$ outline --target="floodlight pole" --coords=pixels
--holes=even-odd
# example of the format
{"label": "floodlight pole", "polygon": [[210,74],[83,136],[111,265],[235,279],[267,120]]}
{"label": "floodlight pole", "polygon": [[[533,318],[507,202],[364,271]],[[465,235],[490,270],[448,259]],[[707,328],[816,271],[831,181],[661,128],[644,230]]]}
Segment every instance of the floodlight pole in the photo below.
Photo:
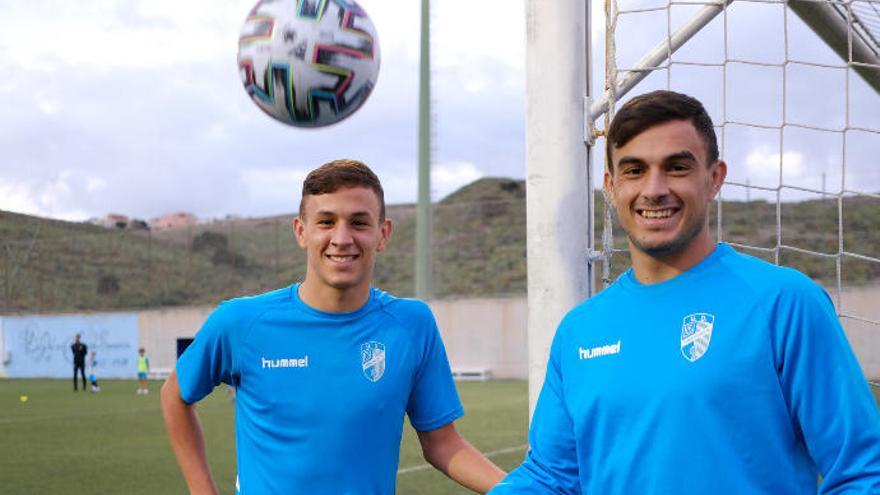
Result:
{"label": "floodlight pole", "polygon": [[527,240],[528,280],[528,358],[530,415],[534,410],[538,395],[543,385],[552,338],[564,314],[589,295],[590,277],[589,263],[592,239],[592,187],[589,177],[588,147],[584,143],[591,141],[591,131],[586,119],[589,98],[584,98],[588,85],[589,8],[584,0],[527,0],[526,87]]}
{"label": "floodlight pole", "polygon": [[421,7],[420,75],[419,88],[418,199],[417,205],[416,228],[415,285],[415,293],[417,298],[426,299],[432,297],[432,271],[431,238],[432,226],[430,177],[431,171],[431,156],[430,61],[430,0],[422,0]]}

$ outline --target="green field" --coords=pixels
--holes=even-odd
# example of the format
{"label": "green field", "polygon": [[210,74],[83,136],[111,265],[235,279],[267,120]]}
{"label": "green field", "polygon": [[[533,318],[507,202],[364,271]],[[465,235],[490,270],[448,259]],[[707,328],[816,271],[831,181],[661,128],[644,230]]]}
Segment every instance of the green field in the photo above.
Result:
{"label": "green field", "polygon": [[[0,492],[14,494],[186,494],[185,484],[176,464],[164,431],[159,404],[159,382],[152,382],[150,396],[135,395],[136,382],[127,380],[103,380],[100,394],[72,393],[70,380],[10,379],[0,381],[0,470],[3,487]],[[523,381],[459,382],[459,391],[468,414],[456,423],[462,434],[483,452],[506,451],[491,458],[506,471],[521,462],[525,450],[527,422],[527,384]],[[233,404],[223,390],[219,389],[198,405],[208,443],[209,461],[222,494],[234,493],[235,464],[234,453]],[[406,423],[401,453],[398,494],[420,495],[461,494],[469,493],[424,464],[415,434]],[[29,399],[21,402],[23,394]]]}
{"label": "green field", "polygon": [[[173,458],[162,424],[158,394],[159,382],[152,382],[149,396],[135,395],[136,382],[127,380],[104,380],[100,394],[72,393],[69,380],[18,380],[0,380],[0,447],[4,454],[0,460],[0,471],[3,475],[3,494],[127,494],[186,493],[185,484]],[[459,391],[468,414],[456,424],[464,436],[507,471],[518,464],[523,458],[527,424],[527,384],[523,381],[459,382]],[[235,470],[232,402],[223,390],[219,389],[198,405],[208,441],[209,460],[222,494],[233,493]],[[413,495],[470,494],[431,468],[425,467],[414,431],[406,425],[401,452],[398,494]],[[880,404],[880,386],[873,386],[873,391]],[[23,394],[29,399],[21,402]]]}

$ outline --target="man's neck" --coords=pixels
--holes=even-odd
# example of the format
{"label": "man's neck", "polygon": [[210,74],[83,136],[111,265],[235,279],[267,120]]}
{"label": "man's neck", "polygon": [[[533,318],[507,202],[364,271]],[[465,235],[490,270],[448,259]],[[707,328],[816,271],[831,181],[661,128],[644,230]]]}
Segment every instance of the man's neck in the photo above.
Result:
{"label": "man's neck", "polygon": [[669,280],[687,271],[702,261],[714,251],[717,243],[709,237],[708,233],[697,237],[684,249],[666,256],[652,256],[640,250],[629,241],[629,249],[631,256],[633,272],[638,282],[647,285],[655,284]]}
{"label": "man's neck", "polygon": [[298,294],[301,301],[310,307],[325,312],[352,312],[358,310],[366,304],[370,295],[370,287],[368,285],[346,289],[339,289],[311,282],[308,279],[299,286]]}

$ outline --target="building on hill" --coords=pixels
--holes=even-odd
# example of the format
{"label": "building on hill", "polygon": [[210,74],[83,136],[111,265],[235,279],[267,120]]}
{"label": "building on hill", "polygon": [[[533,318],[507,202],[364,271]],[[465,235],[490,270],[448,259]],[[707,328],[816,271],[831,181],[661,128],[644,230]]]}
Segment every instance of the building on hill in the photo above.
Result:
{"label": "building on hill", "polygon": [[196,216],[187,212],[177,212],[163,215],[151,220],[150,225],[153,230],[165,230],[185,228],[194,226],[199,222]]}
{"label": "building on hill", "polygon": [[93,220],[92,223],[108,228],[114,228],[125,229],[128,225],[129,221],[129,217],[121,214],[109,213],[102,218]]}
{"label": "building on hill", "polygon": [[127,229],[132,230],[141,230],[146,231],[151,229],[150,225],[145,221],[140,219],[132,218],[128,224]]}

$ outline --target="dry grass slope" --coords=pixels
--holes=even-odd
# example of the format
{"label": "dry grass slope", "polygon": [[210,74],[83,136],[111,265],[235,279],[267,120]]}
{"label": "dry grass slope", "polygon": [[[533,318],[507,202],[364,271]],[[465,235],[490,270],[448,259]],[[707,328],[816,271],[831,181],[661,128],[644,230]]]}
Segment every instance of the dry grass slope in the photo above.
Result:
{"label": "dry grass slope", "polygon": [[[225,298],[266,291],[303,279],[306,259],[294,241],[290,225],[293,215],[216,221],[188,229],[162,232],[110,230],[91,225],[58,221],[0,211],[0,312],[46,312],[143,308],[173,305],[214,304]],[[440,297],[460,297],[523,294],[526,289],[526,214],[524,181],[500,178],[485,178],[463,187],[433,206],[433,257],[435,294]],[[779,261],[797,268],[825,283],[836,280],[836,258],[802,254],[797,248],[833,255],[842,244],[843,251],[880,259],[880,199],[869,197],[848,197],[839,202],[836,198],[781,204],[778,214],[783,223],[778,236],[783,245],[796,247],[779,251]],[[387,213],[396,223],[392,242],[380,258],[375,271],[375,285],[402,296],[413,294],[415,211],[414,205],[391,205]],[[777,246],[777,205],[762,201],[722,203],[722,237],[725,241],[766,248]],[[840,258],[844,286],[864,285],[880,281],[880,264],[853,255]],[[613,277],[628,266],[627,255],[618,252],[613,259]],[[601,194],[596,194],[597,233],[601,233],[604,209]],[[615,248],[622,249],[626,244],[620,229],[615,227]],[[775,254],[747,249],[754,255],[773,261]],[[713,210],[711,220],[713,233],[717,217]]]}

